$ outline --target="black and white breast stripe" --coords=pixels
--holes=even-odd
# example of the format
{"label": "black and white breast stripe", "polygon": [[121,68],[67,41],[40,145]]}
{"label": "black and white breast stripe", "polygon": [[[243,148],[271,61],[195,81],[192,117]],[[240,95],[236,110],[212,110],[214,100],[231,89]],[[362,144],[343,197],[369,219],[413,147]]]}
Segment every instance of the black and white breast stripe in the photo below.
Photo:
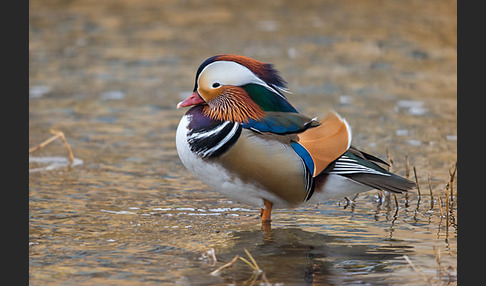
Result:
{"label": "black and white breast stripe", "polygon": [[381,172],[377,170],[358,163],[358,161],[343,154],[340,158],[336,160],[334,167],[329,173],[339,174],[341,175],[361,173],[381,175],[384,176],[390,176],[390,174]]}
{"label": "black and white breast stripe", "polygon": [[209,128],[200,128],[194,129],[188,132],[187,141],[192,152],[204,158],[215,157],[222,155],[225,152],[233,145],[240,136],[242,128],[239,123],[235,122],[225,121],[218,125],[212,126]]}

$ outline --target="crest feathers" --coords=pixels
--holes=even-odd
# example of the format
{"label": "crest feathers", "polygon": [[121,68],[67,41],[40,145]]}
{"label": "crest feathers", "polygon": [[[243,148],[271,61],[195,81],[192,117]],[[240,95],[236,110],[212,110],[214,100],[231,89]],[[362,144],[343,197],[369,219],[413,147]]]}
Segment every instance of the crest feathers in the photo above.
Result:
{"label": "crest feathers", "polygon": [[229,54],[221,54],[209,58],[204,61],[199,67],[196,74],[196,81],[194,91],[196,91],[197,87],[197,79],[204,68],[211,63],[217,61],[230,61],[235,62],[242,65],[246,67],[262,80],[270,86],[272,86],[280,90],[286,91],[287,86],[287,82],[281,77],[279,73],[272,64],[264,63],[254,59],[245,56]]}

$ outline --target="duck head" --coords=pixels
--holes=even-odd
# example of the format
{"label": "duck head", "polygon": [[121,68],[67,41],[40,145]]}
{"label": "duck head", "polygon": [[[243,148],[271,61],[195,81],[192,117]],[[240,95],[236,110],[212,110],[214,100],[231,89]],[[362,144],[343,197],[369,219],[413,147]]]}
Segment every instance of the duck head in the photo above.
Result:
{"label": "duck head", "polygon": [[290,104],[282,93],[286,91],[286,83],[280,76],[277,70],[271,65],[245,56],[225,54],[211,57],[204,61],[198,68],[193,92],[188,98],[178,104],[177,108],[195,105],[204,105],[203,112],[212,119],[235,122],[246,123],[251,120],[257,120],[262,119],[267,111],[297,112],[294,107]]}

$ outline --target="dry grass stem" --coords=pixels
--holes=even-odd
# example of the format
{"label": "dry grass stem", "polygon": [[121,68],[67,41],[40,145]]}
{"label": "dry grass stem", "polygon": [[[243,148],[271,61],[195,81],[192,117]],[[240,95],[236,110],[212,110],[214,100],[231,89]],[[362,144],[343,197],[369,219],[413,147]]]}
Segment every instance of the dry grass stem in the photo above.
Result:
{"label": "dry grass stem", "polygon": [[[251,254],[247,249],[244,249],[245,253],[246,253],[250,260],[251,261],[249,261],[243,257],[239,257],[239,259],[243,261],[250,266],[253,270],[253,274],[251,278],[249,279],[250,283],[250,285],[253,285],[256,280],[259,276],[261,276],[263,280],[265,285],[271,285],[268,281],[268,280],[264,272],[259,266],[256,261]],[[243,283],[246,284],[246,283],[247,282]]]}
{"label": "dry grass stem", "polygon": [[449,182],[446,186],[446,216],[448,215],[449,211]]}
{"label": "dry grass stem", "polygon": [[449,187],[447,185],[446,192],[446,241],[448,240],[449,232],[449,200],[448,191]]}
{"label": "dry grass stem", "polygon": [[450,199],[452,203],[454,200],[454,194],[453,190],[454,178],[456,175],[457,167],[457,163],[458,162],[454,163],[454,168],[452,172],[449,168],[450,179],[449,182],[451,194],[450,192]]}
{"label": "dry grass stem", "polygon": [[[405,208],[408,208],[410,206],[409,201],[409,192],[405,192]],[[420,201],[420,197],[419,195],[419,199]]]}
{"label": "dry grass stem", "polygon": [[[449,226],[451,223],[455,226],[453,212],[454,208],[453,203],[454,205],[454,197],[453,190],[454,178],[456,174],[457,168],[457,162],[455,162],[453,170],[449,169],[449,174],[450,176],[449,181],[446,186],[446,240],[448,240],[449,232]],[[450,221],[452,218],[452,222]]]}
{"label": "dry grass stem", "polygon": [[247,264],[255,271],[256,271],[256,269],[254,265],[252,264],[246,259],[242,257],[239,257],[239,259],[240,259]]}
{"label": "dry grass stem", "polygon": [[451,183],[454,182],[454,179],[456,175],[457,169],[457,162],[455,162],[454,165],[454,167],[452,171],[449,170],[450,177],[450,181]]}
{"label": "dry grass stem", "polygon": [[74,158],[73,153],[68,142],[67,141],[63,132],[51,129],[49,133],[54,134],[54,135],[49,138],[38,145],[34,147],[29,149],[29,153],[31,153],[46,146],[47,145],[59,138],[63,141],[65,147],[68,153],[68,157],[72,165],[74,162]]}
{"label": "dry grass stem", "polygon": [[448,233],[449,227],[449,216],[450,212],[449,203],[450,205],[449,196],[449,186],[450,188],[449,181],[446,186],[446,214],[445,212],[446,220],[446,242],[448,239],[449,231]]}
{"label": "dry grass stem", "polygon": [[393,194],[394,199],[395,203],[395,207],[396,209],[394,215],[393,214],[392,226],[393,228],[396,219],[398,218],[399,206],[396,194]]}
{"label": "dry grass stem", "polygon": [[215,276],[219,276],[222,270],[226,269],[226,268],[230,267],[238,260],[239,256],[240,255],[236,255],[231,261],[227,263],[215,270],[210,273],[210,275]]}
{"label": "dry grass stem", "polygon": [[[406,173],[405,175],[406,179],[409,179],[410,173],[410,169],[408,156],[406,154],[405,158],[406,162]],[[409,206],[409,192],[406,192],[405,195],[405,207],[408,208]]]}
{"label": "dry grass stem", "polygon": [[384,191],[380,190],[377,190],[377,193],[380,203],[381,204],[383,200],[384,195]]}
{"label": "dry grass stem", "polygon": [[38,145],[34,147],[29,149],[29,153],[31,153],[35,151],[44,147],[60,137],[59,135],[55,135],[53,136],[52,136]]}
{"label": "dry grass stem", "polygon": [[406,179],[409,179],[410,173],[409,159],[407,155],[405,156],[406,162]]}
{"label": "dry grass stem", "polygon": [[416,207],[415,212],[414,210],[415,215],[419,213],[419,209],[421,200],[421,196],[418,196],[417,201]]}
{"label": "dry grass stem", "polygon": [[386,149],[386,154],[387,160],[385,161],[389,164],[388,169],[388,171],[392,172],[393,165],[393,161],[390,154],[389,153],[388,149]]}
{"label": "dry grass stem", "polygon": [[434,206],[434,198],[433,194],[432,189],[430,178],[430,173],[428,173],[428,181],[430,196],[430,210],[432,210]]}
{"label": "dry grass stem", "polygon": [[347,197],[344,197],[344,198],[346,202],[346,203],[343,207],[343,209],[345,209],[351,204],[351,200]]}
{"label": "dry grass stem", "polygon": [[[231,267],[239,260],[241,260],[247,264],[253,271],[253,273],[249,279],[242,284],[245,285],[254,285],[254,284],[260,276],[263,281],[264,285],[271,285],[268,280],[263,270],[259,266],[255,259],[247,249],[243,249],[248,257],[248,259],[244,258],[239,255],[235,255],[235,256],[232,260],[218,268],[210,273],[211,276],[219,276],[224,269]],[[214,254],[214,249],[212,248],[207,251],[204,247],[203,257],[212,257],[216,262],[216,258],[213,254]]]}
{"label": "dry grass stem", "polygon": [[244,249],[245,252],[251,261],[250,263],[246,258],[240,257],[239,258],[250,266],[255,272],[260,273],[262,271],[253,257],[249,252],[247,249]]}
{"label": "dry grass stem", "polygon": [[415,179],[417,187],[419,197],[420,195],[421,197],[421,192],[419,183],[416,170],[415,166],[413,167]]}
{"label": "dry grass stem", "polygon": [[260,270],[260,268],[257,263],[256,261],[247,249],[244,249],[244,250],[247,255],[251,260],[253,264],[256,268],[256,269]]}
{"label": "dry grass stem", "polygon": [[442,202],[440,195],[438,195],[438,199],[440,212],[441,217],[443,217]]}

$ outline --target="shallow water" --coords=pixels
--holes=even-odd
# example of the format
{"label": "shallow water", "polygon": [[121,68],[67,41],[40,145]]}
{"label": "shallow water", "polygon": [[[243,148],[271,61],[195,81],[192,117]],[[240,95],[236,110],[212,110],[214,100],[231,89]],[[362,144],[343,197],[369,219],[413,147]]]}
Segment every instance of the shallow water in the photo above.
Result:
{"label": "shallow water", "polygon": [[[50,137],[49,129],[63,131],[74,153],[76,165],[69,166],[63,143],[58,140],[31,154],[29,162],[29,276],[31,285],[128,285],[151,284],[214,285],[266,283],[277,285],[427,285],[427,278],[434,284],[456,285],[457,253],[457,186],[454,180],[452,201],[446,195],[449,173],[457,159],[457,29],[455,1],[346,1],[342,3],[334,1],[96,1],[34,1],[29,4],[29,146],[33,147]],[[393,170],[405,177],[407,158],[410,164],[409,175],[413,180],[415,167],[422,192],[396,196],[398,208],[392,195],[380,198],[376,190],[352,198],[329,201],[292,210],[276,210],[273,215],[272,231],[266,232],[259,228],[258,209],[234,202],[203,185],[183,167],[175,150],[175,129],[184,110],[176,110],[175,105],[192,91],[195,72],[202,60],[219,53],[242,54],[275,64],[289,84],[291,102],[303,113],[321,117],[331,108],[347,119],[353,130],[353,145],[385,159],[388,153],[393,161]],[[248,259],[246,248],[264,272],[256,275],[241,259],[215,277],[209,274],[238,255]],[[213,248],[217,261],[204,253]],[[405,260],[404,254],[412,261],[416,270]]]}

